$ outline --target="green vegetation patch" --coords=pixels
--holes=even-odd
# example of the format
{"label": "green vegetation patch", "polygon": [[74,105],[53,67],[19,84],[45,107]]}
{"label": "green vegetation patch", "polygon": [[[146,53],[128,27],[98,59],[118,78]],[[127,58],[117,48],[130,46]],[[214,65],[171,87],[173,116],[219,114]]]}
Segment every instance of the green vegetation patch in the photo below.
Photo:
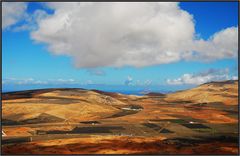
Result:
{"label": "green vegetation patch", "polygon": [[207,126],[202,124],[180,124],[188,128],[193,129],[209,129],[211,128]]}
{"label": "green vegetation patch", "polygon": [[187,122],[187,123],[191,122],[204,123],[205,123],[205,121],[201,119],[191,118],[193,117],[181,115],[175,114],[177,115],[173,114],[170,114],[172,115],[168,115],[170,116],[178,118],[182,120],[188,121]]}
{"label": "green vegetation patch", "polygon": [[75,127],[73,130],[69,131],[65,131],[57,130],[47,131],[46,134],[68,134],[66,133],[71,134],[83,134],[87,133],[85,134],[92,133],[112,133],[112,130],[124,130],[126,129],[121,126],[102,126],[98,127]]}
{"label": "green vegetation patch", "polygon": [[161,130],[160,133],[174,133],[174,132],[164,128],[164,129]]}
{"label": "green vegetation patch", "polygon": [[79,123],[88,124],[100,124],[100,122],[98,121],[83,121]]}
{"label": "green vegetation patch", "polygon": [[151,123],[145,123],[141,124],[144,125],[144,126],[155,130],[156,131],[162,130],[161,129],[161,127],[155,124]]}

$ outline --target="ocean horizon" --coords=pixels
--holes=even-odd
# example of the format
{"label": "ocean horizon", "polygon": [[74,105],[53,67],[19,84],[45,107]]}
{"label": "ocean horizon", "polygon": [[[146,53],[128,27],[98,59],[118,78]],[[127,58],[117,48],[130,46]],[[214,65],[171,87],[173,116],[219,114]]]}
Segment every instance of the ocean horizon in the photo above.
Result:
{"label": "ocean horizon", "polygon": [[[111,92],[123,94],[128,95],[142,95],[152,92],[162,93],[164,94],[172,92],[170,91],[165,91],[153,90],[149,91],[141,90],[119,90],[103,89],[96,89],[80,88],[79,86],[79,89],[95,90],[98,90],[107,92]],[[47,87],[45,88],[36,88],[20,89],[2,89],[2,93],[18,92],[19,91],[33,90],[46,89],[51,89],[49,86],[49,88]],[[53,87],[56,88],[64,88],[62,87]],[[72,88],[70,87],[64,87],[67,88]]]}

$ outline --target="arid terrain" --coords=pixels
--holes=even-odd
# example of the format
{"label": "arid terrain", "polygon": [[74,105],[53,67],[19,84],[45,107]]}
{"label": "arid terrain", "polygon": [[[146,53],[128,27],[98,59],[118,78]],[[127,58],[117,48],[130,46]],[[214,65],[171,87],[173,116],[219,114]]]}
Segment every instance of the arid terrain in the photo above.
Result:
{"label": "arid terrain", "polygon": [[6,93],[2,94],[2,129],[5,134],[2,138],[2,153],[5,154],[238,154],[238,95],[238,81],[226,81],[222,82],[212,82],[201,85],[195,88],[168,94],[152,93],[140,96],[106,92],[97,90],[73,89],[50,89],[34,90]]}

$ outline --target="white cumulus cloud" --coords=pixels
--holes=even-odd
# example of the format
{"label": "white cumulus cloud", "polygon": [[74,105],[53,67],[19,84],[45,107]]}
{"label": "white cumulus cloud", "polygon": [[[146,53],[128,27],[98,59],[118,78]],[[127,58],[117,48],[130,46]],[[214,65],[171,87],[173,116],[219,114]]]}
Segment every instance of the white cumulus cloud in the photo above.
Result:
{"label": "white cumulus cloud", "polygon": [[133,79],[131,76],[128,76],[124,83],[126,85],[132,85]]}
{"label": "white cumulus cloud", "polygon": [[175,62],[182,60],[195,60],[208,61],[226,58],[232,58],[237,56],[238,29],[235,27],[228,28],[216,33],[207,40],[198,39],[194,27],[195,25],[193,16],[179,7],[178,3],[173,2],[139,3],[115,3],[91,3],[82,2],[78,3],[46,3],[50,8],[55,10],[54,14],[47,17],[38,22],[39,29],[31,33],[32,40],[47,44],[49,51],[57,55],[67,55],[73,58],[75,66],[81,68],[85,68],[111,66],[117,67],[128,66],[140,67]]}
{"label": "white cumulus cloud", "polygon": [[21,79],[17,78],[4,78],[2,82],[5,85],[33,85],[45,85],[49,84],[51,85],[68,84],[77,84],[80,83],[76,80],[72,79],[55,79],[43,80],[39,80],[31,78],[25,78]]}
{"label": "white cumulus cloud", "polygon": [[196,40],[193,42],[192,49],[193,52],[197,52],[194,54],[189,56],[189,59],[196,60],[210,61],[212,60],[228,58],[237,58],[238,54],[238,28],[236,27],[231,27],[222,30],[218,32],[213,35],[207,40],[206,41],[202,39],[198,40]]}
{"label": "white cumulus cloud", "polygon": [[166,80],[167,84],[172,85],[183,85],[188,84],[197,85],[202,84],[208,82],[215,81],[228,80],[230,79],[235,80],[239,78],[236,76],[232,76],[232,78],[229,74],[229,69],[227,68],[225,69],[210,69],[206,71],[195,74],[189,74],[191,73],[184,74],[180,77],[175,79],[168,79]]}
{"label": "white cumulus cloud", "polygon": [[23,2],[2,2],[2,29],[5,29],[15,24],[24,18],[25,15],[27,13],[25,12],[27,8],[27,3]]}
{"label": "white cumulus cloud", "polygon": [[232,80],[238,80],[238,76],[232,76]]}
{"label": "white cumulus cloud", "polygon": [[[210,61],[227,58],[236,58],[238,54],[238,27],[231,27],[220,30],[206,40],[199,38],[195,31],[195,27],[194,16],[179,7],[179,3],[173,2],[141,2],[137,3],[123,2],[106,2],[101,3],[87,2],[80,2],[76,3],[70,2],[49,2],[45,5],[54,10],[54,14],[48,14],[43,10],[37,10],[31,15],[27,15],[25,21],[29,24],[24,24],[15,28],[15,31],[27,30],[31,31],[31,38],[38,43],[43,43],[47,45],[49,52],[58,55],[64,55],[72,57],[76,67],[81,68],[94,68],[110,66],[115,67],[129,66],[140,67],[176,62],[181,60]],[[15,24],[23,18],[26,13],[27,3],[7,3],[3,2],[3,29]]]}

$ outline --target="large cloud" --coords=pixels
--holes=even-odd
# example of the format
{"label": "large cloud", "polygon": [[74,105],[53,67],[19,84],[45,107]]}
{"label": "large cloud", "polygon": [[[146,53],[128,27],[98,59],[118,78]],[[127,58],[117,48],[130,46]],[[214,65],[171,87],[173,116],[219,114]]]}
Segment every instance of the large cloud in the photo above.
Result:
{"label": "large cloud", "polygon": [[179,7],[177,3],[165,3],[161,2],[157,3],[118,3],[47,3],[49,7],[55,10],[54,14],[38,21],[39,29],[31,33],[32,39],[38,42],[47,43],[49,51],[57,55],[67,55],[73,58],[75,66],[82,68],[87,67],[91,68],[107,66],[121,67],[122,66],[131,66],[140,67],[175,62],[181,60],[195,60],[208,61],[226,58],[233,58],[237,56],[237,52],[238,32],[237,27],[228,28],[216,33],[207,40],[200,39],[196,39],[193,16]]}
{"label": "large cloud", "polygon": [[15,24],[24,18],[25,13],[26,15],[27,4],[23,2],[3,2],[2,5],[2,29],[5,29]]}
{"label": "large cloud", "polygon": [[208,39],[210,40],[205,41],[201,39],[199,40],[195,40],[192,46],[192,50],[198,52],[194,54],[196,55],[191,55],[189,59],[198,60],[200,59],[205,61],[209,61],[217,59],[230,58],[236,58],[238,54],[238,28],[236,27],[231,27],[221,30],[222,31],[216,33],[212,36]]}
{"label": "large cloud", "polygon": [[191,73],[184,74],[180,77],[176,79],[167,79],[167,84],[174,85],[183,85],[188,84],[197,85],[212,81],[230,80],[229,79],[235,80],[239,78],[236,76],[232,76],[232,78],[229,74],[229,69],[227,68],[223,69],[210,69],[199,73],[193,74],[189,74]]}

